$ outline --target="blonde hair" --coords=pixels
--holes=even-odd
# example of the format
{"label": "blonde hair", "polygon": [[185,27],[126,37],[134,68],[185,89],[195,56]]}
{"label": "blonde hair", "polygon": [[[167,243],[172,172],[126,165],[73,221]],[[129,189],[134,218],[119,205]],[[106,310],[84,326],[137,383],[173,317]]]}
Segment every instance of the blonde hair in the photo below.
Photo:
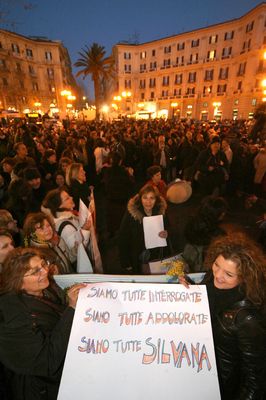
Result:
{"label": "blonde hair", "polygon": [[68,186],[71,186],[72,182],[78,179],[78,176],[80,168],[83,168],[83,164],[79,163],[73,163],[69,165],[68,165],[66,169],[66,182]]}

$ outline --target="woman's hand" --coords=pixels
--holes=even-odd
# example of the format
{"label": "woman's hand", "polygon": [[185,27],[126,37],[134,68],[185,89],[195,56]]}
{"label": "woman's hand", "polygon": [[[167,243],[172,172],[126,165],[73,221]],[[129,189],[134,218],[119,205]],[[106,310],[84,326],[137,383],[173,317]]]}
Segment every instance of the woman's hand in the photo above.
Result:
{"label": "woman's hand", "polygon": [[187,281],[185,276],[179,276],[178,278],[179,284],[180,284],[184,285],[188,290],[189,286],[189,285]]}
{"label": "woman's hand", "polygon": [[69,307],[71,307],[75,309],[78,297],[79,291],[82,288],[86,287],[86,284],[84,283],[79,283],[81,284],[76,284],[71,287],[67,292],[68,303]]}
{"label": "woman's hand", "polygon": [[165,230],[164,229],[163,231],[159,232],[158,236],[159,234],[159,237],[166,239],[168,236],[168,232]]}

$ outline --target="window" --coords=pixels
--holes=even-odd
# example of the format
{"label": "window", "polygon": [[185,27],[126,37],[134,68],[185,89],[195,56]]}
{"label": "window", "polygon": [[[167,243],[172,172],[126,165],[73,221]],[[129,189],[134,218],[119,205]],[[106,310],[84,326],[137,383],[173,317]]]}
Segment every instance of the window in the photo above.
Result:
{"label": "window", "polygon": [[176,58],[176,64],[180,66],[184,65],[184,56],[180,56]]}
{"label": "window", "polygon": [[157,62],[155,60],[154,62],[150,62],[150,70],[156,70],[157,66]]}
{"label": "window", "polygon": [[164,53],[167,54],[167,53],[171,53],[171,46],[165,46],[164,49]]}
{"label": "window", "polygon": [[164,59],[163,64],[164,67],[169,67],[171,64],[171,60],[169,59]]}
{"label": "window", "polygon": [[200,40],[198,39],[196,40],[192,40],[191,43],[191,47],[198,47],[200,42]]}
{"label": "window", "polygon": [[37,91],[36,92],[39,90],[38,85],[38,83],[34,82],[32,84],[33,91]]}
{"label": "window", "polygon": [[187,88],[186,94],[188,95],[192,95],[195,94],[195,87],[191,88]]}
{"label": "window", "polygon": [[27,58],[33,58],[33,51],[31,49],[27,48],[26,50],[26,54]]}
{"label": "window", "polygon": [[145,93],[141,93],[141,100],[144,100],[145,98]]}
{"label": "window", "polygon": [[169,76],[164,76],[163,78],[162,85],[164,86],[168,86],[169,84]]}
{"label": "window", "polygon": [[259,72],[265,72],[266,70],[266,59],[264,60],[265,59],[259,61],[258,73]]}
{"label": "window", "polygon": [[150,98],[153,99],[154,99],[155,95],[154,92],[151,92],[150,94]]}
{"label": "window", "polygon": [[20,50],[18,45],[12,43],[12,52],[16,54],[20,54]]}
{"label": "window", "polygon": [[242,49],[243,51],[248,50],[250,49],[251,43],[251,39],[247,40],[249,41],[244,41],[243,44]]}
{"label": "window", "polygon": [[242,88],[242,81],[239,81],[237,86],[237,90],[241,90]]}
{"label": "window", "polygon": [[8,82],[6,78],[2,78],[2,82],[3,86],[7,87],[8,86]]}
{"label": "window", "polygon": [[184,74],[176,74],[175,77],[175,84],[182,84],[182,75]]}
{"label": "window", "polygon": [[198,63],[198,53],[194,53],[196,54],[191,54],[190,57],[190,63]]}
{"label": "window", "polygon": [[0,44],[0,48],[3,48],[2,43],[1,41]]}
{"label": "window", "polygon": [[225,33],[224,40],[232,40],[234,36],[234,31],[230,31]]}
{"label": "window", "polygon": [[131,59],[131,53],[129,52],[124,52],[124,59],[129,60]]}
{"label": "window", "polygon": [[141,79],[139,83],[139,88],[141,89],[145,89],[146,85],[146,83],[145,79]]}
{"label": "window", "polygon": [[156,85],[156,78],[150,78],[149,82],[149,86],[150,88],[154,88]]}
{"label": "window", "polygon": [[247,33],[253,30],[254,25],[254,21],[250,22],[250,23],[246,25],[246,33]]}
{"label": "window", "polygon": [[174,96],[178,96],[182,94],[182,89],[181,88],[178,88],[174,89],[174,93],[173,91]]}
{"label": "window", "polygon": [[230,67],[225,67],[227,68],[220,68],[219,75],[219,79],[226,79],[228,78],[229,68]]}
{"label": "window", "polygon": [[207,61],[211,61],[215,59],[216,55],[216,50],[210,50],[209,52],[208,50],[207,57]]}
{"label": "window", "polygon": [[52,68],[47,68],[47,74],[49,79],[54,79],[54,69]]}
{"label": "window", "polygon": [[0,69],[6,69],[6,63],[4,59],[0,59]]}
{"label": "window", "polygon": [[177,49],[178,51],[186,49],[185,48],[185,42],[181,42],[183,43],[178,43],[177,45]]}
{"label": "window", "polygon": [[190,72],[188,77],[188,81],[189,83],[193,83],[196,82],[196,72]]}
{"label": "window", "polygon": [[225,84],[221,85],[218,85],[217,88],[217,93],[221,94],[226,92],[227,85]]}
{"label": "window", "polygon": [[29,73],[32,75],[36,75],[35,72],[35,71],[32,65],[29,65]]}
{"label": "window", "polygon": [[131,89],[131,80],[130,79],[126,79],[124,82],[124,85],[125,89]]}
{"label": "window", "polygon": [[162,90],[162,97],[168,97],[168,90]]}
{"label": "window", "polygon": [[152,55],[153,57],[156,56],[156,50],[154,48],[152,51]]}
{"label": "window", "polygon": [[52,53],[48,51],[46,52],[45,53],[45,59],[49,61],[53,60],[52,59]]}
{"label": "window", "polygon": [[129,64],[125,64],[124,67],[124,72],[127,73],[131,73],[131,65]]}
{"label": "window", "polygon": [[211,70],[207,70],[205,71],[205,75],[204,79],[205,81],[209,81],[213,80],[213,77],[214,71],[212,68]]}
{"label": "window", "polygon": [[140,64],[140,72],[145,72],[146,70],[146,64]]}
{"label": "window", "polygon": [[218,39],[218,35],[213,35],[209,37],[209,44],[213,44],[217,43]]}
{"label": "window", "polygon": [[242,63],[240,63],[238,71],[238,74],[236,75],[241,76],[245,74],[246,65],[246,62]]}
{"label": "window", "polygon": [[22,71],[21,68],[21,64],[20,63],[16,63],[16,70],[17,72],[21,72]]}
{"label": "window", "polygon": [[146,51],[142,51],[144,52],[140,52],[140,59],[145,59],[146,57]]}
{"label": "window", "polygon": [[222,59],[227,58],[229,58],[231,55],[232,51],[232,47],[225,47],[227,48],[223,48],[222,53]]}
{"label": "window", "polygon": [[204,86],[203,89],[203,94],[207,95],[208,94],[212,93],[212,86],[211,85],[209,86]]}

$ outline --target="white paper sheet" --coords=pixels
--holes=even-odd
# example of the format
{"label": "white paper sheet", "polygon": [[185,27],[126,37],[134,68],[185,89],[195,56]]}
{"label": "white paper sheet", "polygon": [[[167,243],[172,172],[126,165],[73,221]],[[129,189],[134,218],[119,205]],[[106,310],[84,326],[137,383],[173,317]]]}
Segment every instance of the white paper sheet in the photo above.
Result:
{"label": "white paper sheet", "polygon": [[93,273],[93,271],[91,263],[89,258],[82,243],[80,243],[78,248],[77,261],[77,273]]}
{"label": "white paper sheet", "polygon": [[144,237],[146,250],[147,249],[149,249],[159,247],[166,247],[167,245],[166,239],[159,237],[159,233],[164,230],[163,216],[161,215],[155,215],[157,216],[144,217],[143,220]]}

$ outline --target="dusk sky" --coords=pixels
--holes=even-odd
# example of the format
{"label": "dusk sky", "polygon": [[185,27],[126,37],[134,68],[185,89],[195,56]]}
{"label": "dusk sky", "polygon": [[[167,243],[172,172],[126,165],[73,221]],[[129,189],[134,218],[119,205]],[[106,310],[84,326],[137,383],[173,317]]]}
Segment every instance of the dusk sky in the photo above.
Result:
{"label": "dusk sky", "polygon": [[[15,0],[0,0],[0,10],[5,9],[10,12],[4,18],[11,22],[3,22],[0,27],[28,36],[44,36],[52,40],[61,40],[68,50],[73,64],[78,58],[78,52],[86,45],[90,46],[94,41],[105,47],[108,56],[113,45],[120,41],[137,40],[141,43],[184,32],[232,19],[240,17],[262,1],[256,0],[189,0],[185,1],[175,0],[137,0],[133,1],[123,0],[41,0],[37,1]],[[77,71],[73,67],[74,74]]]}

